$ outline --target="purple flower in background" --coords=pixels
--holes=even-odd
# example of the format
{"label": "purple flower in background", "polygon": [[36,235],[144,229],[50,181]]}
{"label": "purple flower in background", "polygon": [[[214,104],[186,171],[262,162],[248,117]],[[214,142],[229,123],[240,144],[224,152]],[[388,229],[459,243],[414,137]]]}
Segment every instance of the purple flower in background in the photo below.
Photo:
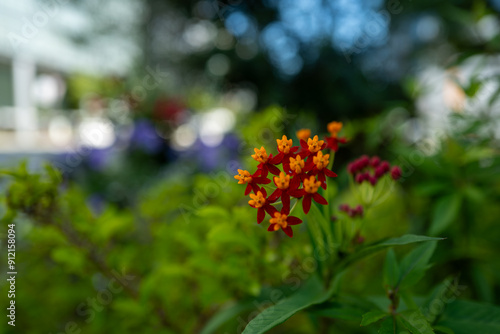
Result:
{"label": "purple flower in background", "polygon": [[103,212],[105,203],[101,195],[97,194],[91,194],[87,199],[87,205],[92,212],[94,216],[98,216],[99,215]]}
{"label": "purple flower in background", "polygon": [[89,154],[87,158],[87,161],[90,168],[97,171],[104,169],[110,160],[112,153],[112,147],[108,147],[110,148],[102,149],[92,149]]}
{"label": "purple flower in background", "polygon": [[159,152],[161,150],[163,142],[162,138],[157,135],[154,125],[150,121],[143,119],[135,121],[134,128],[130,141],[132,147],[135,147],[140,149],[147,153],[152,154]]}

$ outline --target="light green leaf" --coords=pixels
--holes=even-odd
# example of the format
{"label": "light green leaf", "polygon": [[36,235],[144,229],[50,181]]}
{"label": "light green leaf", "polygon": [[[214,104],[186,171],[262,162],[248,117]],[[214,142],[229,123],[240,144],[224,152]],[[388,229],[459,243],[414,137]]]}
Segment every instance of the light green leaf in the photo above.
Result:
{"label": "light green leaf", "polygon": [[389,313],[379,310],[376,310],[365,313],[362,317],[362,321],[360,325],[361,326],[367,326],[389,315],[387,314]]}
{"label": "light green leaf", "polygon": [[462,300],[458,300],[446,306],[447,307],[442,318],[437,325],[449,327],[457,334],[468,334],[472,333],[491,334],[496,334],[500,333],[500,308],[492,305]]}
{"label": "light green leaf", "polygon": [[440,198],[437,202],[433,209],[433,216],[432,221],[429,232],[430,235],[436,235],[440,233],[446,229],[457,217],[459,213],[462,200],[461,194],[452,194],[445,197]]}
{"label": "light green leaf", "polygon": [[401,321],[406,328],[413,334],[433,334],[434,332],[431,326],[425,317],[420,310],[415,310],[411,311],[407,311],[400,313],[400,317]]}
{"label": "light green leaf", "polygon": [[394,288],[399,281],[400,277],[400,271],[398,263],[395,254],[393,248],[389,249],[387,253],[386,258],[384,265],[384,284],[389,286]]}
{"label": "light green leaf", "polygon": [[277,304],[266,309],[250,321],[243,332],[243,334],[255,334],[264,333],[274,327],[282,323],[292,316],[296,313],[312,305],[324,302],[328,297],[319,278],[317,276],[313,276],[294,294],[287,298],[280,300]]}

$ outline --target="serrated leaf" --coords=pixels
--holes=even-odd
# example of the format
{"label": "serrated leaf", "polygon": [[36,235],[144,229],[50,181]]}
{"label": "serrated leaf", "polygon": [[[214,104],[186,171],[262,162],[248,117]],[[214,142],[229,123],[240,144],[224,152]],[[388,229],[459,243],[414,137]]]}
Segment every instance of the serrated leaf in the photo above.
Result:
{"label": "serrated leaf", "polygon": [[500,308],[492,305],[462,300],[458,300],[446,306],[447,307],[438,325],[448,327],[453,330],[457,334],[468,334],[472,333],[491,334],[495,334],[500,333]]}
{"label": "serrated leaf", "polygon": [[440,198],[437,202],[433,209],[433,216],[431,225],[429,231],[429,235],[436,235],[440,233],[446,229],[457,217],[459,213],[461,204],[462,198],[460,194],[452,194],[445,197]]}
{"label": "serrated leaf", "polygon": [[384,284],[393,287],[399,282],[400,276],[400,270],[395,254],[394,250],[392,248],[387,251],[387,253],[384,265]]}
{"label": "serrated leaf", "polygon": [[324,289],[321,281],[317,276],[313,276],[294,294],[287,298],[281,300],[276,304],[266,309],[249,322],[242,334],[255,334],[264,333],[274,327],[282,323],[292,316],[296,313],[312,305],[318,304],[325,301],[328,297],[328,295]]}
{"label": "serrated leaf", "polygon": [[375,322],[376,322],[385,317],[389,314],[380,310],[374,310],[363,314],[362,319],[360,326],[367,326]]}
{"label": "serrated leaf", "polygon": [[412,311],[405,311],[400,314],[400,319],[404,326],[413,334],[433,334],[434,332],[431,326],[425,317],[420,310],[414,310]]}

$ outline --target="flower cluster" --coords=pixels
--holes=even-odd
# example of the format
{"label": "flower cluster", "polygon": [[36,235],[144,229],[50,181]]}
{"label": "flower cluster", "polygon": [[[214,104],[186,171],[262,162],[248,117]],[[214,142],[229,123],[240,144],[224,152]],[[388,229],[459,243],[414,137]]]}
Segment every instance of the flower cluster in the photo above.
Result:
{"label": "flower cluster", "polygon": [[364,155],[349,164],[348,165],[347,169],[350,174],[353,175],[355,181],[360,184],[364,182],[364,181],[368,181],[371,185],[375,186],[380,178],[384,176],[385,174],[390,173],[392,179],[397,180],[401,177],[401,171],[400,167],[396,166],[391,167],[388,161],[381,161],[379,157],[375,156],[371,158],[365,155]]}
{"label": "flower cluster", "polygon": [[348,204],[342,204],[339,206],[339,210],[346,213],[349,217],[354,218],[360,217],[361,218],[363,217],[364,213],[363,207],[361,205],[357,205],[355,208],[351,208]]}
{"label": "flower cluster", "polygon": [[[302,206],[304,213],[308,213],[313,201],[323,205],[328,204],[325,198],[318,192],[319,188],[327,189],[327,177],[337,177],[335,173],[329,169],[330,159],[330,154],[325,154],[321,152],[327,148],[337,151],[338,143],[334,150],[332,145],[328,144],[316,135],[311,138],[311,130],[303,129],[296,132],[300,142],[300,146],[293,146],[293,141],[284,135],[281,139],[277,139],[277,155],[268,154],[264,147],[254,149],[253,159],[259,163],[256,170],[253,174],[245,170],[238,169],[238,175],[234,176],[240,184],[246,184],[245,195],[250,195],[249,205],[257,210],[257,222],[260,224],[268,213],[271,217],[268,231],[275,231],[282,229],[288,236],[293,237],[293,232],[290,226],[302,223],[299,218],[290,216],[290,207],[291,197],[302,201]],[[335,138],[342,127],[341,123],[333,122],[328,125],[330,138]],[[274,183],[272,193],[268,194],[265,188],[269,183]],[[275,208],[280,198],[282,206],[280,212]],[[337,142],[347,142],[343,138]]]}
{"label": "flower cluster", "polygon": [[327,128],[330,135],[325,138],[327,143],[327,147],[336,152],[338,149],[338,145],[347,143],[347,139],[344,137],[338,137],[338,134],[341,130],[343,126],[343,123],[339,122],[332,122],[328,124]]}

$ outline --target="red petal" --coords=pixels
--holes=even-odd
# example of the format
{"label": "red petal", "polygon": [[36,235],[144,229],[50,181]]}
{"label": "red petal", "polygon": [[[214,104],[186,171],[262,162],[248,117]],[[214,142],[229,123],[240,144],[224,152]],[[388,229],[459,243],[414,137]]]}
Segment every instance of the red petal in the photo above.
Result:
{"label": "red petal", "polygon": [[285,227],[287,228],[282,228],[282,229],[285,233],[286,234],[290,237],[293,237],[293,231],[291,227],[289,226]]}
{"label": "red petal", "polygon": [[288,218],[287,216],[287,224],[290,225],[297,225],[302,223],[302,220],[298,218],[293,216],[289,216]]}
{"label": "red petal", "polygon": [[262,191],[263,196],[267,198],[267,193],[264,187],[260,188],[261,193]]}
{"label": "red petal", "polygon": [[327,186],[326,182],[326,178],[324,173],[323,171],[319,171],[318,175],[318,179],[321,183],[321,187],[326,190]]}
{"label": "red petal", "polygon": [[308,150],[309,147],[308,146],[306,142],[302,139],[300,139],[300,146],[305,149]]}
{"label": "red petal", "polygon": [[282,194],[282,190],[278,188],[279,189],[277,189],[269,196],[268,201],[271,202],[271,203],[276,201]]}
{"label": "red petal", "polygon": [[265,217],[265,210],[261,207],[262,208],[258,208],[257,217],[257,221],[259,225],[264,219]]}
{"label": "red petal", "polygon": [[301,181],[299,176],[295,176],[291,178],[290,184],[289,186],[290,190],[294,190],[298,188],[300,184]]}
{"label": "red petal", "polygon": [[285,161],[284,159],[283,164],[283,169],[286,174],[291,174],[292,172],[290,168],[290,163]]}
{"label": "red petal", "polygon": [[275,158],[270,159],[270,162],[275,165],[276,165],[282,162],[284,155],[284,153],[280,152],[274,157]]}
{"label": "red petal", "polygon": [[283,213],[288,214],[290,210],[290,195],[287,193],[289,192],[283,192],[281,197],[282,199],[283,206],[282,211]]}
{"label": "red petal", "polygon": [[246,196],[251,192],[252,188],[252,186],[250,182],[249,184],[247,184],[245,191],[245,196]]}
{"label": "red petal", "polygon": [[265,212],[266,210],[268,214],[272,217],[274,217],[274,214],[279,211],[273,206],[268,204],[264,206]]}
{"label": "red petal", "polygon": [[311,196],[312,195],[308,194],[304,196],[303,203],[303,210],[306,215],[309,211],[311,206]]}
{"label": "red petal", "polygon": [[274,228],[274,226],[277,224],[270,224],[270,225],[267,230],[270,231],[275,231]]}
{"label": "red petal", "polygon": [[294,189],[296,190],[291,190],[288,192],[292,197],[299,198],[303,196],[304,196],[305,192],[303,189]]}
{"label": "red petal", "polygon": [[260,186],[259,188],[257,184],[253,183],[249,183],[249,184],[252,188],[255,194],[257,194],[257,192],[261,190]]}
{"label": "red petal", "polygon": [[295,146],[291,148],[290,151],[291,153],[295,153],[299,148],[299,146]]}
{"label": "red petal", "polygon": [[323,170],[325,174],[329,177],[337,177],[337,174],[334,172],[326,168],[323,169]]}
{"label": "red petal", "polygon": [[280,170],[275,166],[270,164],[267,164],[267,166],[270,172],[275,175],[279,175],[280,174]]}
{"label": "red petal", "polygon": [[268,184],[272,181],[267,178],[263,177],[254,177],[256,178],[252,178],[252,182],[258,184]]}
{"label": "red petal", "polygon": [[313,196],[314,200],[318,203],[323,205],[327,205],[328,203],[324,197],[323,197],[318,193],[314,193]]}

